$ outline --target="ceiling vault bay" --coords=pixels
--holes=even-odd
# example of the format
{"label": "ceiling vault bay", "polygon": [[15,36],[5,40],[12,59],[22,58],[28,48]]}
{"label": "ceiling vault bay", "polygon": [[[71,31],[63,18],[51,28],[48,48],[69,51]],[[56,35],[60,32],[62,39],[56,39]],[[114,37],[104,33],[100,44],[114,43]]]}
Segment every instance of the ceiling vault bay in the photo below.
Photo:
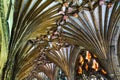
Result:
{"label": "ceiling vault bay", "polygon": [[[74,78],[74,71],[76,59],[82,48],[84,47],[84,49],[88,50],[93,54],[95,54],[98,58],[100,62],[108,73],[109,76],[114,80],[119,80],[120,78],[120,60],[119,58],[120,54],[120,50],[119,46],[120,42],[120,1],[118,0],[105,0],[105,4],[100,4],[100,0],[80,0],[82,2],[77,2],[78,0],[15,0],[10,0],[10,4],[8,12],[8,17],[4,16],[4,19],[0,17],[0,23],[3,21],[6,23],[1,25],[0,26],[0,40],[0,60],[3,55],[2,49],[4,41],[5,41],[3,35],[9,40],[9,43],[6,43],[6,46],[8,46],[8,54],[7,61],[4,66],[2,76],[2,80],[19,80],[30,79],[36,77],[41,80],[45,80],[43,79],[48,78],[55,80],[57,70],[56,67],[60,67],[64,72],[68,80],[73,80]],[[38,58],[42,57],[42,53],[46,55],[47,60],[43,61],[39,63]],[[8,31],[7,29],[2,30],[3,26],[9,26],[9,27]],[[4,31],[10,34],[8,36],[3,33],[3,31]],[[7,18],[7,22],[5,22],[5,18],[6,20]],[[8,23],[8,25],[4,25]],[[52,74],[49,73],[52,72]],[[1,64],[2,60],[0,63]],[[3,62],[2,65],[4,64]]]}
{"label": "ceiling vault bay", "polygon": [[[6,69],[5,74],[7,74],[2,76],[5,77],[9,77],[10,74],[13,79],[16,76],[12,76],[17,72],[13,72],[14,70],[17,66],[18,60],[19,60],[17,55],[21,55],[25,52],[21,50],[26,45],[24,45],[28,40],[33,39],[41,35],[42,35],[46,34],[45,29],[46,31],[47,27],[51,27],[51,28],[55,26],[56,26],[56,20],[60,18],[62,16],[60,15],[54,15],[58,12],[56,11],[61,5],[58,3],[54,4],[53,3],[53,0],[41,1],[43,0],[36,0],[35,2],[32,0],[17,0],[16,2],[15,0],[14,10],[15,10],[14,12],[13,23],[12,27],[11,36],[9,44],[9,52],[8,57],[9,59],[6,64],[10,66],[7,66],[3,69]],[[48,8],[46,7],[50,5],[51,4],[53,4],[52,6]],[[26,57],[28,55],[22,55]],[[15,58],[12,58],[13,57]]]}
{"label": "ceiling vault bay", "polygon": [[[114,5],[111,6],[113,7],[107,8],[109,7],[105,5],[101,6],[98,6],[93,9],[94,8],[90,7],[91,9],[90,11],[82,10],[78,13],[78,17],[76,20],[74,17],[70,16],[68,22],[63,26],[65,35],[63,36],[68,37],[74,39],[76,39],[77,43],[82,46],[84,46],[84,47],[97,55],[101,61],[103,65],[106,65],[106,69],[108,69],[112,71],[108,65],[108,63],[112,63],[108,61],[112,60],[111,59],[111,54],[113,54],[110,49],[111,49],[113,36],[115,35],[112,35],[116,32],[118,32],[118,35],[120,35],[119,30],[120,29],[118,25],[117,27],[117,23],[119,23],[120,15],[120,8],[119,1],[115,1]],[[116,29],[118,30],[115,30]]]}

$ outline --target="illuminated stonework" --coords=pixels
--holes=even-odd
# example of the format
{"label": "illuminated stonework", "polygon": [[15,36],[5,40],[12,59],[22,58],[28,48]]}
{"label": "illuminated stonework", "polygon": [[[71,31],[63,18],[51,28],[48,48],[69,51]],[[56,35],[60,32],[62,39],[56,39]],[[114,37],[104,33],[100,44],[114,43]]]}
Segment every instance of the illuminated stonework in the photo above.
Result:
{"label": "illuminated stonework", "polygon": [[[2,40],[0,43],[0,57],[0,76],[1,80],[33,80],[31,79],[38,80],[49,80],[49,79],[53,80],[62,79],[73,80],[80,79],[78,80],[89,79],[93,79],[120,80],[120,58],[119,60],[120,54],[119,46],[120,40],[120,0],[10,0],[8,8],[5,4],[5,0],[0,0],[0,14],[1,12],[0,19],[2,25],[0,25],[0,35],[2,35]],[[4,54],[4,60],[2,58]],[[5,63],[5,59],[8,61]],[[86,52],[81,53],[85,50]],[[58,77],[58,72],[60,74]]]}

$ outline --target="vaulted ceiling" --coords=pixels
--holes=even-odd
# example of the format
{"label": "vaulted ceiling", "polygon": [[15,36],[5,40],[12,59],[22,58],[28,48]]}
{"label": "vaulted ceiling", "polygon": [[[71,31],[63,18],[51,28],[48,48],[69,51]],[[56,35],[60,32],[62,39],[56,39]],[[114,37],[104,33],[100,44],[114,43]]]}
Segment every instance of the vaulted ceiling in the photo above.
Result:
{"label": "vaulted ceiling", "polygon": [[[119,61],[120,51],[119,45],[120,43],[120,0],[12,0],[8,1],[9,6],[5,7],[5,1],[1,0],[1,6],[0,29],[0,56],[1,62],[0,66],[2,73],[2,80],[23,80],[25,79],[30,80],[33,78],[38,78],[38,80],[44,80],[48,78],[52,80],[56,80],[56,76],[58,72],[58,67],[64,72],[66,77],[70,80],[74,80],[76,62],[79,55],[82,51],[90,51],[91,55],[96,55],[99,62],[107,72],[110,79],[115,80],[119,80],[120,78],[119,73],[120,75],[120,59]],[[3,59],[3,55],[4,57],[4,62]],[[3,9],[7,8],[7,10]],[[4,51],[6,54],[5,56]]]}

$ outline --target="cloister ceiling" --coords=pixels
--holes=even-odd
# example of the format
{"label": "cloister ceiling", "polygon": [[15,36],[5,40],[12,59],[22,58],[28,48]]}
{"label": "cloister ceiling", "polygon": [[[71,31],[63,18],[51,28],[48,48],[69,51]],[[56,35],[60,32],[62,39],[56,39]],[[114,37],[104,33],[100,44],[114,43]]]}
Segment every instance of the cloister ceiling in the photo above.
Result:
{"label": "cloister ceiling", "polygon": [[[55,78],[57,75],[58,67],[64,72],[66,77],[70,80],[74,80],[76,61],[82,50],[87,51],[88,51],[93,55],[97,56],[100,65],[106,70],[102,72],[106,72],[110,78],[111,79],[115,80],[119,80],[120,66],[119,68],[120,63],[119,59],[120,53],[119,49],[120,50],[119,46],[120,42],[120,1],[118,0],[17,0],[13,1],[11,0],[11,3],[8,11],[7,24],[9,27],[8,35],[9,33],[8,42],[9,40],[8,47],[8,55],[6,65],[4,66],[2,80],[4,78],[8,79],[9,78],[12,80],[22,80],[26,79],[30,80],[35,77],[39,80],[45,80],[45,78],[48,78],[52,80],[56,80]],[[0,31],[0,38],[1,36],[1,29]],[[0,47],[0,53],[1,51],[1,45]],[[97,61],[96,64],[97,66]]]}

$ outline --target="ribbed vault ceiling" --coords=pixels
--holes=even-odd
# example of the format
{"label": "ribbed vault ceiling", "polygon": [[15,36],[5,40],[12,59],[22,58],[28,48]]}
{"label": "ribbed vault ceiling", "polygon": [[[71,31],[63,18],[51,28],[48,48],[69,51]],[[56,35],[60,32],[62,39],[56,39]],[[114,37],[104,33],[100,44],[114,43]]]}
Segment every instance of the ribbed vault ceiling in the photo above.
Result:
{"label": "ribbed vault ceiling", "polygon": [[[112,63],[113,58],[110,54],[115,54],[113,50],[112,52],[113,46],[116,50],[117,49],[116,53],[119,57],[120,53],[119,44],[120,38],[114,36],[116,36],[116,34],[120,37],[120,1],[118,0],[15,0],[14,5],[13,21],[12,26],[10,26],[10,22],[8,23],[10,28],[11,28],[9,46],[8,59],[6,65],[4,69],[6,70],[3,76],[7,78],[7,77],[11,76],[11,80],[23,80],[25,79],[30,80],[33,78],[38,78],[38,80],[44,80],[48,78],[52,80],[56,80],[55,78],[57,74],[58,70],[58,67],[62,69],[62,70],[68,78],[68,80],[74,80],[74,78],[73,74],[75,74],[75,64],[78,56],[82,49],[83,50],[89,50],[91,53],[96,55],[100,62],[108,73],[108,74],[111,78],[111,74],[115,74],[115,70],[113,69],[114,65]],[[10,16],[11,12],[12,11],[9,11],[8,16],[9,16],[8,20],[12,18]],[[116,41],[118,45],[114,44],[113,43],[114,39],[116,39]],[[119,65],[119,62],[118,64],[115,65]]]}

